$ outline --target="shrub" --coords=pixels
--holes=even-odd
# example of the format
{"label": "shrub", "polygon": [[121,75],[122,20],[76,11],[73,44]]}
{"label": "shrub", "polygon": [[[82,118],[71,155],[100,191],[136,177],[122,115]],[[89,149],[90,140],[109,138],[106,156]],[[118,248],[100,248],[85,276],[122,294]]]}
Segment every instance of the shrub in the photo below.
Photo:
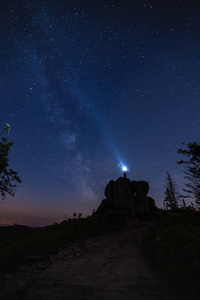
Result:
{"label": "shrub", "polygon": [[148,250],[152,260],[155,264],[165,270],[176,286],[178,286],[191,297],[196,297],[198,291],[200,268],[200,214],[190,210],[183,210],[178,213],[168,213],[154,230],[151,234],[151,242],[148,238]]}

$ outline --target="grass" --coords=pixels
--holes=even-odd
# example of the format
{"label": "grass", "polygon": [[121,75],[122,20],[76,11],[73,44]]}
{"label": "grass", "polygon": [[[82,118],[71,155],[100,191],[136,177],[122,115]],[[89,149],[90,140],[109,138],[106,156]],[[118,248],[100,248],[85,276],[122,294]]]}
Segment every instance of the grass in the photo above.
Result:
{"label": "grass", "polygon": [[162,215],[162,217],[152,231],[148,235],[147,239],[145,242],[145,253],[147,253],[153,264],[157,266],[163,270],[174,284],[190,299],[196,299],[197,295],[199,296],[200,263],[200,214],[191,210],[180,210],[175,213],[171,212]]}
{"label": "grass", "polygon": [[[199,295],[200,259],[200,214],[191,210],[180,210],[176,212],[167,212],[161,211],[154,215],[153,227],[152,222],[144,241],[145,254],[148,256],[152,263],[165,272],[173,283],[186,295],[188,299],[197,299]],[[125,217],[118,212],[108,217],[104,218],[96,213],[90,217],[70,220],[44,228],[39,229],[30,233],[20,234],[17,229],[17,226],[13,226],[13,233],[6,239],[0,241],[0,256],[1,274],[12,272],[20,266],[24,260],[28,260],[32,256],[38,256],[47,257],[55,253],[61,248],[73,241],[79,239],[84,239],[98,235],[101,235],[123,227],[126,223]]]}
{"label": "grass", "polygon": [[91,216],[86,218],[73,219],[61,222],[61,223],[39,229],[22,235],[17,229],[17,225],[13,226],[13,232],[9,237],[0,241],[0,263],[1,267],[0,271],[1,275],[12,272],[22,264],[22,261],[28,260],[32,256],[40,256],[47,257],[57,252],[62,247],[75,240],[88,238],[100,234],[104,234],[121,227],[125,224],[125,219],[116,213],[112,218],[105,220],[97,214]]}

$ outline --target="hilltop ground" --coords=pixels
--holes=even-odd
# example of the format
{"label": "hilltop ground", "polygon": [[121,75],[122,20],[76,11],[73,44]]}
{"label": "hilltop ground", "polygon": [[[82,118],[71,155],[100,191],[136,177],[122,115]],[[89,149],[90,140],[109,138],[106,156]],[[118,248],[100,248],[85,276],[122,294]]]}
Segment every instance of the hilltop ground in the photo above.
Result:
{"label": "hilltop ground", "polygon": [[129,221],[125,227],[106,234],[100,235],[93,237],[81,239],[71,242],[67,246],[63,247],[54,255],[49,256],[47,260],[41,256],[30,257],[31,262],[27,265],[22,265],[18,271],[14,274],[7,274],[0,284],[0,293],[1,299],[12,300],[36,300],[53,299],[57,300],[66,299],[101,299],[130,300],[134,299],[139,300],[149,300],[160,299],[162,300],[183,299],[178,291],[174,288],[165,275],[154,268],[145,257],[142,250],[144,237],[149,229],[155,225],[152,223],[139,221],[133,222]]}

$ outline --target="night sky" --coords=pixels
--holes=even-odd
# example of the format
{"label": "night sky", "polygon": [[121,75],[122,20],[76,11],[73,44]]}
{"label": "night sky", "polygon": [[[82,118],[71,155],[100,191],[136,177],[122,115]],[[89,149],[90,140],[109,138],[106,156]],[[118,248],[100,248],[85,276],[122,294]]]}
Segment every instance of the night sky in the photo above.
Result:
{"label": "night sky", "polygon": [[16,191],[15,197],[7,197],[0,207],[0,224],[6,224],[15,222],[32,226],[49,225],[56,221],[60,221],[76,212],[87,215],[97,208],[104,196],[104,189],[109,180],[115,180],[123,174],[117,165],[121,162],[129,168],[128,179],[148,181],[150,186],[149,196],[154,198],[158,207],[162,206],[164,195],[166,174],[167,170],[182,190],[184,180],[183,167],[175,162],[183,158],[177,154],[182,142],[200,142],[200,1],[144,1],[140,0],[128,1],[80,1],[49,0],[19,1],[1,0],[0,9],[0,62],[1,66],[0,95],[0,125],[4,126],[8,122],[11,126],[10,137],[15,143],[10,153],[10,167],[17,171],[22,181]]}

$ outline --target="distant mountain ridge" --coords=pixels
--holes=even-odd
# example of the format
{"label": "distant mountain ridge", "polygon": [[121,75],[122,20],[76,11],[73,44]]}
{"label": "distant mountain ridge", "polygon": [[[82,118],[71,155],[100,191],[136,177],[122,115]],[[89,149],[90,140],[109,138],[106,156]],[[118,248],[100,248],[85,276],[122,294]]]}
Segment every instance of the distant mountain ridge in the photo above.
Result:
{"label": "distant mountain ridge", "polygon": [[22,235],[28,233],[29,233],[34,230],[28,226],[24,225],[9,225],[5,226],[0,226],[0,240],[1,240],[5,238],[7,238],[14,234],[17,234]]}

